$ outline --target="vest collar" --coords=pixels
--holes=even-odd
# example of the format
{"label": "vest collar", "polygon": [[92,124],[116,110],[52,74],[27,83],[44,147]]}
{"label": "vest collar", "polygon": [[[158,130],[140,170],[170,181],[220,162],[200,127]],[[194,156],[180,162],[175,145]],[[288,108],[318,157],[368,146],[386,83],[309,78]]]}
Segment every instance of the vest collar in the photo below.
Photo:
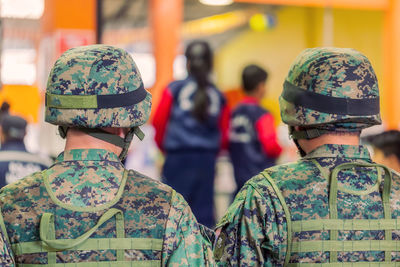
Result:
{"label": "vest collar", "polygon": [[71,149],[73,150],[68,150],[63,152],[57,157],[56,162],[69,161],[105,161],[120,162],[118,155],[107,150],[103,149]]}
{"label": "vest collar", "polygon": [[315,149],[306,155],[303,159],[322,158],[349,158],[360,159],[370,161],[371,159],[368,149],[364,146],[360,145],[359,146],[345,145],[329,144],[325,144]]}

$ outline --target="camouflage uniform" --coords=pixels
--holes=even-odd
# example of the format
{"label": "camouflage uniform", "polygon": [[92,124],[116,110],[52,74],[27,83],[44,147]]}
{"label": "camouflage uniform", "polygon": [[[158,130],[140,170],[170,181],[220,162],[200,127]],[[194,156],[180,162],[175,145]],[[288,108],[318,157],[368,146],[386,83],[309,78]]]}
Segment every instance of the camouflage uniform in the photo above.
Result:
{"label": "camouflage uniform", "polygon": [[[318,147],[301,158],[298,162],[277,166],[267,169],[247,182],[238,194],[226,214],[217,226],[221,231],[216,244],[214,254],[218,266],[351,266],[355,262],[361,266],[379,265],[378,261],[387,266],[396,266],[390,261],[400,261],[400,227],[396,225],[400,216],[400,176],[384,166],[373,164],[366,148],[361,146],[326,144]],[[348,49],[324,48],[306,49],[296,59],[289,72],[280,101],[282,119],[290,128],[295,140],[302,138],[311,139],[330,132],[360,131],[364,128],[380,123],[379,108],[379,96],[376,78],[369,61],[357,51]],[[322,107],[306,101],[316,98],[314,93],[329,97]],[[343,104],[343,99],[355,107],[349,107]],[[306,100],[300,98],[307,94]]]}
{"label": "camouflage uniform", "polygon": [[[8,266],[184,266],[214,266],[208,230],[198,224],[185,200],[171,188],[132,170],[126,170],[121,162],[131,137],[124,140],[110,140],[124,148],[120,156],[103,149],[77,149],[67,150],[60,154],[55,164],[48,169],[31,175],[13,184],[7,186],[0,191],[0,226],[5,236],[0,254],[0,262]],[[64,136],[68,127],[81,127],[80,130],[105,141],[109,135],[98,128],[111,127],[123,127],[131,129],[128,134],[142,136],[138,127],[147,121],[151,106],[151,95],[145,90],[139,73],[132,59],[124,50],[102,45],[95,45],[68,50],[57,61],[50,74],[46,95],[46,121],[64,127],[59,131]]]}

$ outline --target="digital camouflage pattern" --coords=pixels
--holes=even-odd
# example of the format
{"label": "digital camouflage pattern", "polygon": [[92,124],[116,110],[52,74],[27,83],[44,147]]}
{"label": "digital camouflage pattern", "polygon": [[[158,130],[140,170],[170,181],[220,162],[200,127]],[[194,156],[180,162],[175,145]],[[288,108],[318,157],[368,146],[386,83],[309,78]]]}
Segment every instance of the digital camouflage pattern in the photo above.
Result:
{"label": "digital camouflage pattern", "polygon": [[[270,183],[263,175],[259,174],[248,181],[238,194],[230,208],[217,227],[221,229],[214,252],[218,266],[283,266],[287,247],[287,227],[285,214],[282,205]],[[282,193],[290,211],[292,221],[322,219],[329,219],[328,196],[328,181],[326,177],[334,167],[347,162],[372,162],[366,148],[362,146],[332,145],[322,145],[297,162],[273,167],[265,170],[273,179]],[[339,190],[337,195],[338,219],[383,219],[383,212],[381,194],[374,186],[377,180],[383,179],[383,172],[378,175],[376,169],[358,167],[342,171],[338,174]],[[338,252],[338,261],[348,262],[369,261],[384,261],[384,252]],[[338,240],[383,240],[385,235],[383,231],[339,231]],[[329,263],[329,252],[312,252],[310,253],[291,253],[290,263]],[[400,176],[393,171],[393,177],[390,204],[393,219],[400,218]],[[293,241],[310,240],[329,240],[329,231],[304,231],[293,235]],[[392,261],[400,261],[400,252],[392,252]],[[393,231],[392,236],[393,240],[400,240],[400,231]],[[320,170],[313,161],[317,162],[321,166]]]}
{"label": "digital camouflage pattern", "polygon": [[[125,261],[161,260],[162,266],[214,266],[211,247],[211,241],[203,234],[204,230],[197,222],[189,207],[182,196],[166,185],[146,177],[134,171],[129,171],[127,179],[123,179],[124,168],[117,155],[102,149],[74,149],[61,154],[54,165],[47,170],[33,174],[13,184],[4,187],[0,192],[0,199],[1,213],[11,245],[21,242],[40,240],[38,228],[41,215],[46,212],[54,214],[56,239],[74,239],[86,232],[95,225],[101,215],[111,208],[116,208],[123,211],[124,215],[125,237],[140,238],[154,238],[163,240],[162,250],[125,250]],[[99,261],[116,261],[116,250],[89,251],[68,251],[57,252],[57,263],[69,263]],[[14,259],[16,263],[47,264],[47,253],[17,255],[16,251],[9,252],[10,248],[6,243],[0,253],[0,261]],[[102,225],[90,238],[116,238],[116,220],[112,218]],[[116,197],[118,190],[126,182],[121,198]]]}
{"label": "digital camouflage pattern", "polygon": [[[375,98],[379,97],[379,92],[377,80],[375,73],[368,59],[362,54],[354,49],[342,48],[313,48],[305,50],[296,58],[289,71],[286,80],[292,84],[302,89],[324,95],[339,98],[358,99]],[[288,102],[281,96],[279,99],[280,104],[281,116],[284,123],[291,126],[299,126],[325,129],[329,131],[352,130],[358,130],[381,123],[381,119],[379,114],[366,116],[355,116],[347,115],[329,114],[313,110]]]}
{"label": "digital camouflage pattern", "polygon": [[13,258],[12,257],[12,252],[10,248],[10,246],[4,235],[2,231],[0,231],[0,266],[15,266],[15,263]]}
{"label": "digital camouflage pattern", "polygon": [[[53,67],[49,76],[48,80],[46,93],[64,96],[72,96],[77,95],[81,96],[100,95],[118,95],[132,92],[144,86],[138,69],[130,55],[123,49],[105,45],[89,45],[70,49],[61,55]],[[89,128],[114,127],[125,127],[130,128],[144,124],[149,119],[151,108],[151,95],[147,92],[145,99],[137,104],[129,106],[110,108],[91,108],[81,109],[72,107],[68,108],[49,107],[49,105],[58,103],[46,103],[45,121],[56,125],[71,126]],[[57,98],[51,101],[57,102]]]}

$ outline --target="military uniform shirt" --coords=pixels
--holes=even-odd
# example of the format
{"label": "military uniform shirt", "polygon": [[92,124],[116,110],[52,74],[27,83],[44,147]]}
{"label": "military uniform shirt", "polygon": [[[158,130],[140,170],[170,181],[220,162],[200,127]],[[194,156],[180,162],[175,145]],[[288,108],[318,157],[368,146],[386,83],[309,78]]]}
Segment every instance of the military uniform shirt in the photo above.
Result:
{"label": "military uniform shirt", "polygon": [[[122,174],[125,170],[117,155],[102,149],[74,149],[61,154],[54,165],[44,172],[35,173],[13,184],[4,187],[0,192],[1,215],[3,216],[6,230],[12,245],[16,240],[29,241],[34,239],[38,229],[28,227],[32,221],[24,222],[24,212],[15,218],[11,217],[18,209],[22,209],[21,199],[26,198],[25,193],[39,185],[39,189],[30,194],[31,204],[22,211],[29,213],[31,210],[39,215],[43,211],[39,208],[48,205],[55,214],[56,239],[62,238],[63,235],[73,239],[82,234],[88,216],[75,218],[70,215],[80,213],[60,209],[60,205],[77,208],[98,207],[112,202],[114,197],[106,192],[117,192],[120,186]],[[125,213],[125,225],[137,225],[130,230],[126,227],[124,232],[131,231],[131,236],[138,232],[139,237],[153,234],[162,236],[162,248],[160,252],[144,252],[129,250],[125,250],[125,260],[142,260],[161,259],[162,266],[213,266],[211,242],[205,235],[206,230],[198,224],[188,205],[180,194],[174,192],[170,187],[131,170],[128,176],[123,194],[120,201],[115,205],[121,205],[120,209],[126,208],[131,213]],[[67,263],[87,261],[115,261],[115,254],[104,251],[65,251],[57,253],[57,263]],[[46,255],[36,253],[19,256],[12,251],[7,243],[3,242],[0,258],[0,262],[8,262],[11,258],[17,263],[26,263],[43,264],[47,263]],[[95,232],[91,238],[101,238],[109,232],[107,228]],[[166,217],[161,208],[153,203],[164,203],[169,209]],[[168,193],[171,197],[170,202],[161,201]],[[19,225],[25,226],[30,231],[20,231]],[[123,200],[125,195],[133,197],[133,202],[127,198]],[[145,203],[140,201],[149,198],[154,200]],[[54,202],[59,205],[43,203],[43,201]],[[166,222],[160,227],[158,220]],[[42,177],[46,171],[48,178]],[[143,198],[144,192],[150,192]],[[40,185],[45,182],[46,188]],[[14,266],[12,263],[5,266]]]}
{"label": "military uniform shirt", "polygon": [[[259,174],[248,181],[239,193],[225,215],[217,226],[221,231],[216,243],[214,254],[218,266],[283,266],[287,248],[287,224],[283,207],[270,183],[263,175]],[[280,190],[290,211],[292,221],[323,219],[329,219],[328,192],[328,182],[326,176],[333,168],[341,164],[349,162],[370,163],[371,161],[367,148],[360,146],[335,145],[322,145],[297,162],[273,167],[266,170]],[[338,182],[339,190],[337,196],[338,219],[383,219],[383,206],[380,192],[374,186],[384,177],[374,168],[358,167],[338,172]],[[382,261],[386,258],[383,251],[363,251],[359,252],[338,252],[338,262],[373,261]],[[329,263],[329,252],[291,252],[290,263]],[[383,230],[373,231],[339,231],[338,240],[384,240],[385,234]],[[392,187],[390,198],[390,205],[393,220],[400,217],[400,176],[393,172]],[[292,241],[329,240],[329,231],[305,231],[294,234]],[[400,231],[392,231],[392,240],[400,240]],[[392,261],[400,261],[400,253],[392,252]]]}

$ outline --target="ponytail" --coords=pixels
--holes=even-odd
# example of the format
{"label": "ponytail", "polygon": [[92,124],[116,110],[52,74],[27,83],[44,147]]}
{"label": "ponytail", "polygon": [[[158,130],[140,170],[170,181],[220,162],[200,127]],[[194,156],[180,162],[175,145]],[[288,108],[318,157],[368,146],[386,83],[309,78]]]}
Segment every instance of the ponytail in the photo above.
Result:
{"label": "ponytail", "polygon": [[208,116],[209,98],[208,99],[207,89],[210,83],[209,80],[209,74],[212,68],[212,52],[210,47],[207,42],[201,41],[194,41],[188,45],[185,53],[187,60],[188,71],[190,75],[192,75],[195,80],[197,84],[197,88],[196,92],[194,96],[194,103],[192,113],[197,120],[203,123],[207,120]]}

